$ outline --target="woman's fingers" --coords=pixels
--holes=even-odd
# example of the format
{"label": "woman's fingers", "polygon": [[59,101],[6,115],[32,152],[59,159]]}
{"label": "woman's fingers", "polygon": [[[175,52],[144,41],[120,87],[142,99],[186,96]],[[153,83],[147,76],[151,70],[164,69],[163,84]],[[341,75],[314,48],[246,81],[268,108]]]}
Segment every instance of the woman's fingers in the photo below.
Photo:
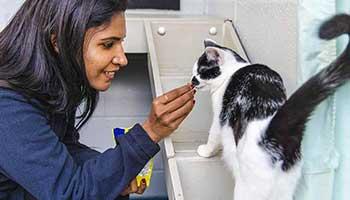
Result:
{"label": "woman's fingers", "polygon": [[194,91],[191,90],[185,94],[175,100],[166,106],[164,109],[165,114],[161,115],[159,119],[160,121],[163,125],[172,129],[176,129],[178,127],[173,125],[174,121],[183,116],[188,114],[193,108],[194,104]]}
{"label": "woman's fingers", "polygon": [[193,89],[184,94],[171,102],[168,103],[165,107],[166,112],[169,113],[173,112],[182,107],[187,103],[190,101],[194,101],[193,100],[195,92],[195,90]]}
{"label": "woman's fingers", "polygon": [[146,189],[147,188],[145,179],[142,179],[140,187],[138,187],[138,191],[135,193],[139,194],[143,194]]}
{"label": "woman's fingers", "polygon": [[141,183],[140,187],[137,186],[137,182],[136,179],[133,179],[130,184],[121,194],[123,196],[124,196],[134,193],[139,194],[143,194],[147,187],[146,185],[146,181],[143,179],[141,182]]}
{"label": "woman's fingers", "polygon": [[134,178],[130,184],[131,189],[131,193],[135,193],[139,190],[138,189],[136,178],[135,180]]}
{"label": "woman's fingers", "polygon": [[[166,114],[170,113],[176,110],[181,107],[190,100],[194,99],[195,90],[186,85],[181,87],[163,95],[156,99],[153,103],[153,109],[156,117],[162,120],[159,121],[165,121],[161,119],[164,118]],[[169,100],[167,104],[165,104],[159,103],[160,99],[164,99],[165,96],[168,100]],[[175,96],[178,95],[180,96]]]}
{"label": "woman's fingers", "polygon": [[173,112],[167,116],[169,118],[166,120],[170,121],[171,125],[171,127],[173,127],[177,128],[180,123],[181,123],[183,120],[182,121],[181,119],[179,124],[179,119],[178,121],[178,119],[182,118],[186,118],[187,116],[192,110],[194,106],[195,102],[196,101],[192,100],[190,101],[189,101],[184,105],[180,108]]}
{"label": "woman's fingers", "polygon": [[192,88],[191,84],[187,84],[183,86],[170,91],[157,98],[158,102],[162,104],[166,104],[172,101],[180,96],[181,96],[191,90],[192,90]]}
{"label": "woman's fingers", "polygon": [[143,128],[154,142],[158,142],[162,139],[168,136],[177,128],[179,124],[174,125],[174,121],[183,121],[177,119],[187,115],[193,108],[194,100],[193,102],[195,91],[192,86],[189,84],[173,90],[157,98],[152,102],[152,106],[149,117],[147,119],[142,125]]}
{"label": "woman's fingers", "polygon": [[188,114],[184,116],[183,116],[180,118],[179,118],[173,122],[172,126],[176,127],[177,128],[186,118]]}

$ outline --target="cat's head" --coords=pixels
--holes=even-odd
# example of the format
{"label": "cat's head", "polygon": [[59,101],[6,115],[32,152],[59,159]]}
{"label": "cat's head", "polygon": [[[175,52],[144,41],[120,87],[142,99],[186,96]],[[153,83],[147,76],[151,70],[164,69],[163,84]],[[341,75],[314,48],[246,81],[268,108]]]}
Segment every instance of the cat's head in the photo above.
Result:
{"label": "cat's head", "polygon": [[196,62],[193,68],[193,74],[191,82],[197,89],[204,90],[214,90],[220,86],[224,81],[231,77],[233,73],[242,67],[247,65],[248,63],[233,50],[219,45],[215,41],[208,39],[204,40],[205,51]]}

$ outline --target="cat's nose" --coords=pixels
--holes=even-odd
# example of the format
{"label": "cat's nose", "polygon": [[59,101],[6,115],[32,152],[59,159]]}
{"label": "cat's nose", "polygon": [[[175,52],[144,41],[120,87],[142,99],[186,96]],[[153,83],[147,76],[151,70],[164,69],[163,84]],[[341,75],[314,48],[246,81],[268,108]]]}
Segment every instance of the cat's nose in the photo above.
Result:
{"label": "cat's nose", "polygon": [[196,86],[200,84],[200,83],[196,77],[194,76],[191,81],[194,86]]}

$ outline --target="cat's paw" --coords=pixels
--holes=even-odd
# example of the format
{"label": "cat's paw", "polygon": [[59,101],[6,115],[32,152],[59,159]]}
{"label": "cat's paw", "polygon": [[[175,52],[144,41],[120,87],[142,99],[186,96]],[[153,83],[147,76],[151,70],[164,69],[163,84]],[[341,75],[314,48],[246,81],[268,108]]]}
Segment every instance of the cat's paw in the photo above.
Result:
{"label": "cat's paw", "polygon": [[218,148],[214,148],[213,146],[206,144],[202,145],[200,145],[197,150],[198,155],[202,157],[208,158],[216,155],[220,149]]}

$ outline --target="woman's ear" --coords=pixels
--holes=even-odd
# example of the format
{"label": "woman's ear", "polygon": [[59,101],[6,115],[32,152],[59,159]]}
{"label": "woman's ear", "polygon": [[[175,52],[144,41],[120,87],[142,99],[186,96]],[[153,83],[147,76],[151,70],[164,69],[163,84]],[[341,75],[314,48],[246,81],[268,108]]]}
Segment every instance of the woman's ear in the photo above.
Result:
{"label": "woman's ear", "polygon": [[52,34],[51,37],[51,44],[56,52],[57,53],[59,53],[59,51],[57,43],[57,38],[55,34]]}

